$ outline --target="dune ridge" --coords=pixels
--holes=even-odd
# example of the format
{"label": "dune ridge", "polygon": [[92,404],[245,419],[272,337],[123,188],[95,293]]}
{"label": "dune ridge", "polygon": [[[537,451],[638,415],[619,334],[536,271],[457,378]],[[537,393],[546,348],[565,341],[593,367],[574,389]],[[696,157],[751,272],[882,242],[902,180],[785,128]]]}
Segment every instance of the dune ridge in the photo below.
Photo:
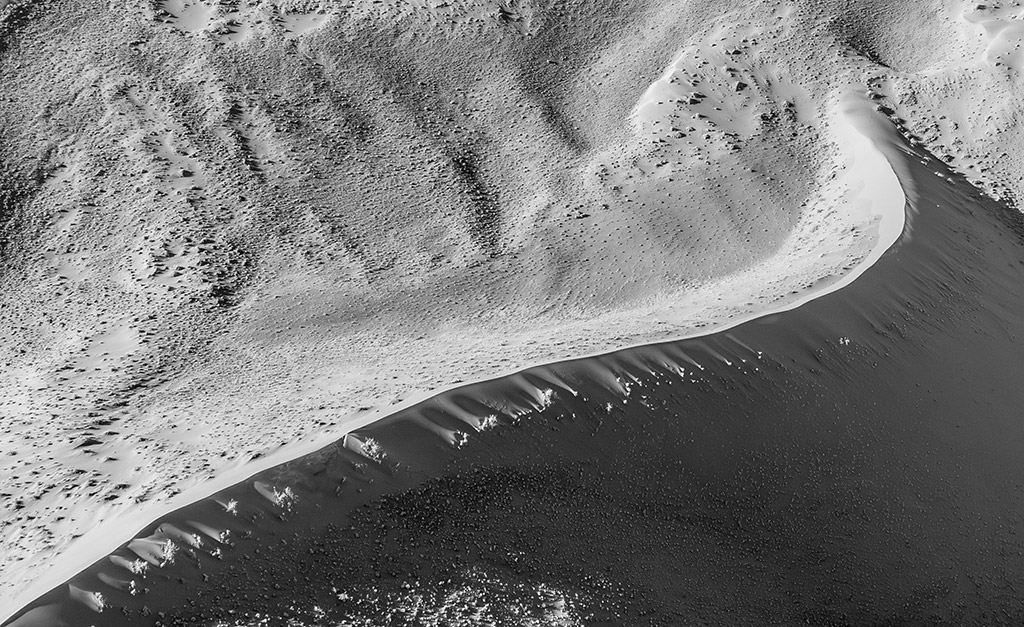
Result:
{"label": "dune ridge", "polygon": [[[1004,579],[1019,570],[1019,445],[1024,429],[1014,416],[1023,391],[1012,383],[1020,350],[1011,339],[1020,323],[1017,291],[1024,224],[1019,214],[983,196],[932,156],[902,144],[904,171],[917,191],[914,232],[846,288],[789,312],[712,335],[546,365],[446,392],[367,426],[306,456],[274,467],[154,521],[130,541],[26,607],[11,627],[60,622],[126,626],[155,620],[166,625],[341,624],[663,624],[684,618],[718,624],[862,623],[1019,624],[1024,605]],[[978,396],[972,390],[996,382],[990,395]]]}
{"label": "dune ridge", "polygon": [[[851,279],[889,244],[903,203],[886,172],[883,197],[859,193],[856,178],[880,160],[847,131],[842,102],[851,91],[866,95],[905,131],[936,150],[963,127],[940,123],[946,94],[984,81],[1011,94],[1017,85],[1002,43],[1016,35],[995,23],[957,20],[956,3],[934,2],[929,16],[955,16],[913,31],[917,36],[955,23],[966,48],[980,51],[967,70],[945,58],[919,58],[871,20],[850,18],[844,3],[462,2],[135,1],[115,2],[10,2],[1,8],[0,71],[5,77],[0,150],[1,365],[0,481],[3,607],[31,584],[63,575],[53,563],[95,539],[85,531],[133,525],[226,481],[245,475],[463,381],[486,379],[534,364],[717,330],[758,312],[784,308]],[[1012,162],[995,159],[974,177],[1013,190]],[[862,2],[901,29],[916,18],[904,7]],[[992,125],[1013,135],[1011,106],[993,103]],[[1009,19],[998,10],[983,20]]]}
{"label": "dune ridge", "polygon": [[[844,142],[843,188],[850,197],[845,201],[856,206],[860,217],[875,230],[873,248],[843,273],[826,278],[786,298],[780,298],[765,308],[740,314],[730,312],[716,320],[704,317],[715,310],[716,291],[708,290],[704,296],[707,300],[697,308],[673,307],[672,297],[665,298],[649,316],[656,316],[659,321],[670,319],[677,324],[690,324],[701,329],[692,331],[684,338],[695,338],[720,332],[754,319],[787,311],[846,286],[871,266],[899,237],[903,230],[905,196],[888,160],[902,158],[893,151],[892,130],[860,99],[849,97],[835,115],[836,136]],[[153,521],[185,505],[198,501],[262,471],[318,450],[339,438],[337,433],[327,433],[290,444],[259,460],[236,466],[153,507],[142,505],[99,524],[57,555],[50,566],[50,575],[38,578],[11,600],[11,613],[29,600],[58,585],[72,572],[76,572],[111,552],[126,539]],[[522,393],[539,392],[540,396],[525,405],[505,408],[513,414],[544,409],[548,388],[531,379],[522,383]],[[416,396],[395,407],[391,413],[408,409],[450,390],[480,382],[474,381]],[[795,262],[800,259],[799,236],[793,236],[778,256],[784,261]],[[369,413],[343,425],[346,433],[380,420],[380,412]],[[748,284],[765,275],[764,268],[760,268],[726,283]],[[364,442],[342,435],[342,446],[366,455]],[[83,603],[92,604],[95,611],[102,611],[103,603],[84,593]],[[620,379],[613,377],[609,384],[629,396]],[[625,346],[616,346],[616,350],[647,344],[643,342]],[[271,500],[275,499],[265,488],[261,493]],[[596,356],[602,353],[572,357],[576,359]],[[524,369],[535,369],[539,364],[529,364]],[[564,383],[557,388],[572,390]],[[448,434],[453,446],[459,443]],[[0,621],[11,617],[0,614]]]}

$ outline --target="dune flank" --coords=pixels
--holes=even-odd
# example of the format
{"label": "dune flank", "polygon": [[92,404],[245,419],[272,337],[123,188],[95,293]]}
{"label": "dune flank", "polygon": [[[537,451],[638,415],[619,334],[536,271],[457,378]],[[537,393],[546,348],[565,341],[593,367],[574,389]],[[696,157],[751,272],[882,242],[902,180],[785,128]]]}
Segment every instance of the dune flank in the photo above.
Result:
{"label": "dune flank", "polygon": [[398,0],[341,2],[249,0],[10,1],[0,3],[0,260],[0,484],[0,602],[5,606],[37,580],[60,577],[59,557],[113,531],[197,491],[333,436],[446,387],[539,363],[714,330],[843,285],[893,241],[902,227],[903,197],[884,155],[887,132],[896,127],[994,195],[1013,201],[1021,185],[1016,116],[1019,40],[1015,7],[955,2],[763,2]]}

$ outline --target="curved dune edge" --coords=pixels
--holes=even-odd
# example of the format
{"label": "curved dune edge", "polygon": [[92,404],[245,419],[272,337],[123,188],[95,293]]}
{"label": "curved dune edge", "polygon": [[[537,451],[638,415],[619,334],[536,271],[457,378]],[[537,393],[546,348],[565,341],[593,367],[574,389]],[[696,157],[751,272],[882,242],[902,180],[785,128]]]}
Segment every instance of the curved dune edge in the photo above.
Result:
{"label": "curved dune edge", "polygon": [[[906,212],[907,195],[914,195],[906,177],[899,176],[903,171],[899,136],[888,122],[863,98],[850,95],[840,100],[833,111],[831,127],[847,167],[837,176],[855,196],[854,208],[862,217],[875,221],[874,245],[858,264],[836,280],[828,283],[819,282],[795,298],[758,311],[713,322],[699,331],[658,341],[675,341],[702,337],[725,331],[750,321],[791,310],[849,285],[869,268],[905,234],[909,235],[910,222]],[[300,457],[337,441],[348,433],[449,391],[495,379],[487,377],[416,394],[384,411],[369,412],[346,423],[341,431],[320,434],[279,449],[257,460],[237,465],[221,475],[153,507],[140,507],[133,513],[104,521],[76,540],[56,558],[38,566],[49,570],[11,598],[0,612],[0,623],[7,620],[28,603],[67,580],[71,576],[111,552],[155,520],[267,469]],[[572,357],[568,360],[584,359],[651,344],[642,342]],[[552,363],[524,364],[501,378]]]}

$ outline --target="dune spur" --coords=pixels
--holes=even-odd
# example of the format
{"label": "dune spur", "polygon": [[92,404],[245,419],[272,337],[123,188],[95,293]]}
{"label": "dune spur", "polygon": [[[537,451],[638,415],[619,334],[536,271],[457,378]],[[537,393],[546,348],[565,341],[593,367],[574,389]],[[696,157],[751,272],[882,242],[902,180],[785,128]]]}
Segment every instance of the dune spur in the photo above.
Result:
{"label": "dune spur", "polygon": [[729,12],[719,7],[619,3],[503,10],[496,3],[360,3],[348,11],[309,3],[126,2],[124,10],[101,2],[10,3],[4,10],[4,213],[2,408],[3,600],[38,578],[60,578],[57,556],[86,551],[103,529],[136,527],[181,499],[250,473],[461,382],[499,376],[524,366],[720,329],[756,312],[781,309],[842,280],[886,246],[880,224],[856,191],[857,136],[841,132],[840,96],[853,89],[881,99],[885,71],[814,25],[823,11],[763,3]]}
{"label": "dune spur", "polygon": [[292,625],[449,624],[570,625],[671,624],[684,620],[721,624],[1021,624],[1024,602],[1006,582],[1020,574],[1023,427],[1016,414],[1024,392],[1015,382],[1021,332],[1019,277],[1024,257],[1024,219],[1014,210],[986,197],[919,148],[894,145],[902,155],[901,182],[915,191],[908,205],[911,230],[856,282],[787,312],[711,335],[530,368],[514,375],[457,388],[373,423],[311,454],[266,471],[150,523],[133,539],[27,607],[19,625],[60,622],[106,625]]}
{"label": "dune spur", "polygon": [[[793,309],[848,285],[871,266],[904,232],[904,207],[906,200],[899,180],[890,164],[901,159],[896,147],[899,141],[892,127],[863,99],[851,96],[843,99],[836,109],[833,128],[844,149],[841,179],[843,188],[851,196],[845,200],[857,208],[863,220],[874,223],[876,231],[874,246],[867,255],[845,274],[818,284],[768,309],[729,319],[686,337],[691,338],[714,334],[755,319]],[[38,579],[12,602],[12,613],[25,602],[58,585],[71,573],[83,568],[111,552],[128,537],[155,520],[189,503],[196,502],[262,471],[323,448],[337,437],[331,434],[286,447],[258,461],[253,461],[186,491],[157,507],[143,507],[97,526],[56,558],[48,576]],[[104,609],[103,594],[75,588],[72,598],[98,612]],[[155,557],[146,561],[158,566],[164,562],[166,538],[151,540]],[[368,415],[345,425],[348,430],[355,430],[379,420],[380,416]],[[408,400],[398,411],[411,407],[446,390]],[[265,487],[260,493],[278,503],[281,496]],[[372,452],[365,452],[365,443],[355,439],[353,444],[360,453],[372,457]],[[450,444],[457,445],[459,440],[454,434]],[[660,307],[658,316],[666,316],[664,307]],[[544,401],[540,398],[537,407],[543,409]],[[3,621],[11,616],[0,616]]]}

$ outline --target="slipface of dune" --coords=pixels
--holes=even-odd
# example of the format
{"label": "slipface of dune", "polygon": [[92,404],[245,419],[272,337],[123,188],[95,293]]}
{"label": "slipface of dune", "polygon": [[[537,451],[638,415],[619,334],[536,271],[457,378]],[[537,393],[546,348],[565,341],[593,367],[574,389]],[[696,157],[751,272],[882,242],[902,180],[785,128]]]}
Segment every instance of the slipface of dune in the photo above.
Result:
{"label": "slipface of dune", "polygon": [[[1020,184],[1017,61],[1014,10],[944,2],[578,2],[161,0],[12,2],[0,2],[0,256],[0,513],[0,603],[64,579],[68,567],[105,553],[158,513],[456,384],[505,374],[530,365],[718,330],[842,287],[878,257],[902,232],[904,196],[891,146],[894,124],[994,195],[1014,199]],[[957,103],[973,92],[987,95],[968,106]]]}

